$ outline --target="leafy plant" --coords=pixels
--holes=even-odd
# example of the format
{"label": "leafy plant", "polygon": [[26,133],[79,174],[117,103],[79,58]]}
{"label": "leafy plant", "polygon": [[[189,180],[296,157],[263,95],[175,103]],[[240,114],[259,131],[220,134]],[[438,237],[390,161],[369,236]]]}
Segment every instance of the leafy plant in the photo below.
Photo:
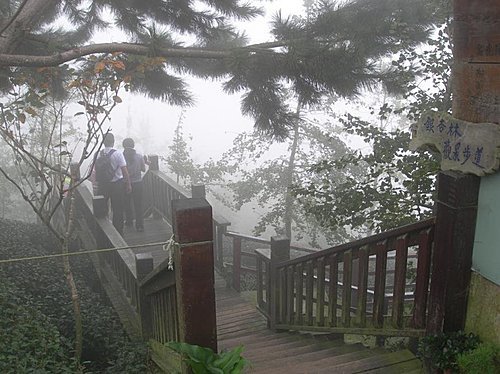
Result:
{"label": "leafy plant", "polygon": [[48,318],[44,315],[33,305],[28,304],[34,300],[22,300],[22,291],[7,282],[4,278],[0,284],[0,373],[24,373],[28,372],[45,373],[74,373],[78,371],[78,365],[74,359],[70,357],[68,342],[58,331]]}
{"label": "leafy plant", "polygon": [[419,342],[419,356],[427,360],[433,367],[444,370],[449,369],[457,370],[458,366],[457,362],[458,356],[465,353],[473,350],[479,345],[480,341],[478,336],[472,333],[466,333],[462,331],[450,333],[426,336]]}
{"label": "leafy plant", "polygon": [[224,352],[219,354],[215,353],[209,348],[202,347],[186,343],[174,342],[168,342],[165,346],[183,355],[184,358],[189,365],[194,374],[237,374],[242,372],[244,368],[248,365],[248,361],[241,356],[243,349],[242,345],[230,351]]}
{"label": "leafy plant", "polygon": [[[11,263],[0,266],[0,373],[26,372],[40,368],[42,364],[41,358],[51,357],[56,359],[46,362],[47,371],[36,371],[55,373],[76,372],[75,367],[70,367],[74,334],[74,320],[71,303],[68,302],[69,292],[64,282],[63,272],[58,261],[46,260]],[[96,274],[89,258],[79,256],[72,259],[72,266],[80,293],[82,305],[83,337],[82,359],[85,372],[100,373],[150,373],[148,366],[148,351],[146,343],[134,343],[129,341],[114,310],[98,291]],[[52,237],[44,226],[0,219],[0,259],[51,254],[57,251]],[[3,355],[10,357],[17,344],[21,347],[34,347],[33,355],[21,353],[13,356],[22,357],[23,367],[19,368],[13,358],[4,359]],[[6,311],[12,309],[12,305],[17,306],[20,311],[15,313],[19,322],[13,325],[11,315]],[[12,284],[11,291],[3,297],[2,286],[8,280]],[[30,318],[21,317],[27,313],[22,310],[29,311]],[[58,367],[69,367],[67,372]],[[44,356],[39,356],[39,352],[46,352]],[[60,366],[54,366],[54,360]],[[14,340],[18,343],[10,344]],[[4,300],[10,304],[5,305]]]}
{"label": "leafy plant", "polygon": [[500,372],[500,346],[490,343],[483,343],[476,348],[468,352],[459,355],[457,361],[460,372],[471,374],[492,374]]}

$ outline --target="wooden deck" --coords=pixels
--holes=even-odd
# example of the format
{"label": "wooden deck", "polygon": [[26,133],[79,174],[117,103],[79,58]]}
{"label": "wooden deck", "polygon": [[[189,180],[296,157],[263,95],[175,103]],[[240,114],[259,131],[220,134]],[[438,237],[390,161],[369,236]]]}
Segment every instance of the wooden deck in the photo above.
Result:
{"label": "wooden deck", "polygon": [[[264,318],[257,310],[253,302],[245,299],[235,291],[227,288],[224,280],[216,274],[216,281],[215,285],[217,313],[217,330],[219,350],[228,350],[240,345],[244,346],[243,356],[252,364],[247,372],[256,373],[362,373],[422,373],[420,361],[408,350],[392,352],[379,348],[370,349],[358,344],[344,344],[343,340],[332,336],[270,331]],[[145,219],[145,232],[138,232],[132,227],[125,227],[124,238],[129,245],[167,241],[171,235],[171,228],[164,220]],[[149,252],[153,254],[155,267],[167,259],[168,255],[161,246],[142,249],[136,252]]]}
{"label": "wooden deck", "polygon": [[[124,226],[124,234],[123,236],[128,245],[132,245],[165,242],[170,239],[172,232],[171,228],[166,221],[160,219],[146,218],[144,222],[145,228],[144,232],[139,232],[133,227]],[[154,267],[157,266],[168,258],[168,253],[164,250],[162,246],[151,246],[153,247],[148,247],[138,250],[134,250],[134,253],[143,253],[147,252],[153,254]]]}

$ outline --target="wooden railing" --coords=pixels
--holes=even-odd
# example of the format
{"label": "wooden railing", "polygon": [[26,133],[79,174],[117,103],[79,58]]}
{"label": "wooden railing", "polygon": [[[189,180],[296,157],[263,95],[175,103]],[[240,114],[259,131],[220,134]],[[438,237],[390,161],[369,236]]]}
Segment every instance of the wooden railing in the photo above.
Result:
{"label": "wooden railing", "polygon": [[[97,255],[89,255],[104,287],[108,293],[113,293],[115,303],[119,303],[127,316],[126,321],[122,321],[130,336],[135,339],[140,339],[142,335],[139,303],[140,297],[139,283],[137,278],[135,254],[129,249],[107,252]],[[93,197],[89,189],[84,185],[80,185],[75,192],[77,218],[76,223],[79,227],[78,235],[84,249],[97,249],[127,247],[127,244],[111,223],[104,215],[101,205],[102,199]]]}
{"label": "wooden railing", "polygon": [[[153,214],[156,217],[165,219],[171,225],[172,212],[170,203],[172,200],[190,198],[206,198],[204,186],[192,186],[192,191],[189,191],[170,178],[164,173],[158,170],[158,165],[157,156],[150,156],[152,163],[148,171],[143,178],[143,183],[145,215]],[[213,215],[213,227],[214,249],[215,266],[219,271],[223,271],[224,267],[223,254],[223,238],[230,223],[222,216],[214,212]]]}
{"label": "wooden railing", "polygon": [[[215,311],[213,235],[212,224],[213,220],[211,206],[203,199],[194,199],[172,193],[168,196],[162,195],[167,191],[162,181],[154,190],[156,202],[153,206],[164,215],[170,212],[171,221],[175,222],[172,228],[177,245],[173,249],[175,261],[172,270],[167,261],[154,268],[151,253],[135,253],[131,248],[90,255],[102,284],[119,314],[123,325],[132,338],[149,340],[152,350],[152,358],[166,372],[188,372],[181,364],[181,359],[178,354],[166,348],[163,343],[170,341],[182,341],[207,347],[217,350]],[[126,243],[107,217],[103,197],[93,197],[88,187],[83,184],[74,191],[77,207],[76,223],[79,240],[82,248],[89,249],[128,247]],[[154,172],[146,180],[154,180],[158,177],[161,181],[162,176]],[[190,270],[195,263],[196,275]],[[163,201],[172,198],[167,204]]]}
{"label": "wooden railing", "polygon": [[[246,273],[253,274],[257,274],[257,254],[252,250],[243,250],[243,244],[248,244],[252,246],[256,245],[260,248],[270,248],[271,244],[271,240],[260,237],[251,236],[235,232],[227,231],[224,235],[232,240],[232,247],[226,246],[224,251],[232,258],[232,262],[226,261],[224,262],[224,266],[230,269],[231,277],[230,284],[238,293],[241,289],[241,277]],[[319,250],[296,245],[290,245],[290,249],[296,252],[296,256],[316,252]]]}
{"label": "wooden railing", "polygon": [[[418,336],[424,334],[426,325],[426,314],[430,275],[431,253],[433,246],[434,218],[411,225],[294,259],[290,259],[286,241],[275,241],[270,250],[257,250],[257,300],[259,308],[269,320],[270,326],[275,329],[394,336]],[[412,262],[416,262],[416,277],[407,277]]]}

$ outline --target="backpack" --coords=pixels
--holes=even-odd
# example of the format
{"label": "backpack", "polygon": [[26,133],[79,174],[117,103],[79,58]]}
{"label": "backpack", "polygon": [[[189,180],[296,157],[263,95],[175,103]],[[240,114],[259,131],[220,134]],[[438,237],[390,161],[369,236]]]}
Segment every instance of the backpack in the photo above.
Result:
{"label": "backpack", "polygon": [[112,166],[111,161],[111,155],[117,150],[111,149],[106,155],[102,150],[99,155],[96,159],[94,165],[95,173],[95,177],[96,181],[100,184],[105,183],[110,183],[114,177],[115,171]]}

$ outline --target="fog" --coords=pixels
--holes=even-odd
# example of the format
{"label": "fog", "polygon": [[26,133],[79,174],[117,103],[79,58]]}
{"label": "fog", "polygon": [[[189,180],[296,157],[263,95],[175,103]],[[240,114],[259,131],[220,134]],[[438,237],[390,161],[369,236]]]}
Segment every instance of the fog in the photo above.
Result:
{"label": "fog", "polygon": [[[221,87],[221,82],[217,82],[189,77],[185,77],[195,101],[195,105],[187,108],[181,108],[156,100],[152,100],[143,96],[123,93],[119,96],[124,100],[113,111],[111,115],[110,127],[120,140],[125,137],[133,137],[136,141],[136,149],[148,154],[166,154],[173,137],[174,130],[177,125],[182,113],[184,134],[192,136],[190,143],[192,147],[192,158],[198,162],[203,162],[211,158],[217,158],[230,147],[235,136],[241,132],[251,130],[253,126],[253,119],[243,116],[240,111],[240,94],[230,95],[224,92]],[[265,16],[248,22],[238,22],[239,29],[245,32],[251,43],[265,42],[272,40],[269,32],[271,19],[279,10],[283,16],[299,15],[304,12],[303,0],[278,0],[271,2],[263,2],[262,5],[265,9]],[[117,30],[114,34],[96,35],[95,41],[99,42],[110,41],[118,42],[124,40],[124,36]]]}

